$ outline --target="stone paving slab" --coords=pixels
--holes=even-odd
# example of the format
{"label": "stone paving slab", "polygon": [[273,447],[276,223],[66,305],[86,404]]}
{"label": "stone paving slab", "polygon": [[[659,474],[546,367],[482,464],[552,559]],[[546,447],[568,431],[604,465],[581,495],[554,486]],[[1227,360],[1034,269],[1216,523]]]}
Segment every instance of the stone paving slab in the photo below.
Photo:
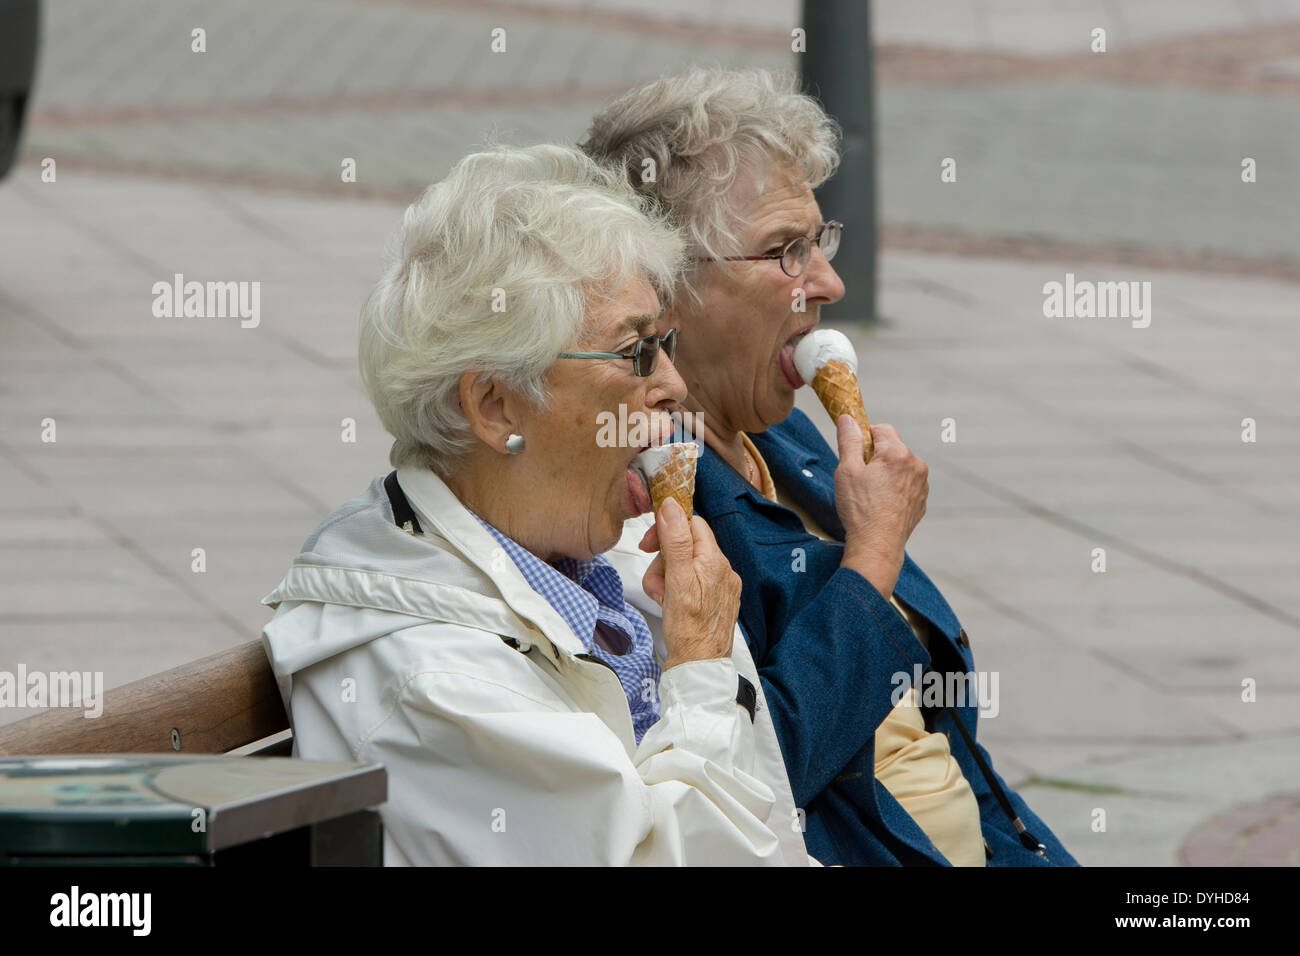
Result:
{"label": "stone paving slab", "polygon": [[[744,55],[747,37],[707,30],[662,37],[596,19],[594,28],[573,17],[554,18],[519,7],[494,13],[475,11],[472,4],[404,4],[326,0],[231,0],[215,6],[200,0],[176,0],[163,11],[143,0],[120,0],[109,17],[95,0],[53,0],[46,25],[47,47],[37,75],[43,106],[61,109],[131,105],[202,103],[266,98],[327,97],[332,94],[453,87],[472,90],[531,85],[585,85],[593,76],[608,84],[628,86],[657,73],[661,64],[678,63],[684,53]],[[190,31],[197,26],[207,30],[207,52],[192,53]],[[492,53],[491,30],[506,29],[507,51]]]}
{"label": "stone paving slab", "polygon": [[[14,672],[20,662],[30,671],[79,671],[102,672],[105,690],[145,676],[140,663],[148,661],[147,673],[157,673],[224,650],[240,642],[230,628],[207,613],[158,612],[157,608],[118,613],[106,607],[70,607],[23,617],[6,612],[3,618],[4,641],[0,653],[0,670]],[[0,708],[0,725],[40,712],[34,708]]]}
{"label": "stone paving slab", "polygon": [[[1292,99],[1269,99],[1247,94],[1122,87],[1107,83],[1061,82],[1043,84],[984,84],[961,89],[883,88],[879,100],[882,176],[881,214],[885,222],[981,234],[1060,235],[1064,225],[1073,241],[1202,246],[1251,255],[1294,254],[1299,237],[1293,220],[1283,212],[1291,195],[1289,171],[1300,165],[1300,103]],[[1275,173],[1248,185],[1241,181],[1241,162],[1247,155]],[[940,182],[940,162],[947,156],[956,160],[956,182]],[[1014,122],[1017,135],[1008,135],[1008,122]]]}
{"label": "stone paving slab", "polygon": [[1295,850],[1300,844],[1300,793],[1286,793],[1241,806],[1208,822],[1184,844],[1180,856],[1181,861],[1188,866],[1252,865],[1257,866],[1300,866],[1300,854]]}
{"label": "stone paving slab", "polygon": [[[1241,683],[1221,688],[1180,691],[1178,697],[1200,713],[1213,716],[1236,730],[1242,740],[1249,741],[1264,735],[1296,732],[1300,723],[1300,692],[1291,673],[1289,685],[1270,680],[1267,670],[1250,671],[1257,681],[1255,702],[1243,703]],[[1293,782],[1300,779],[1293,773]]]}
{"label": "stone paving slab", "polygon": [[[74,544],[51,544],[40,546],[0,547],[0,566],[4,572],[0,590],[0,604],[8,615],[39,615],[57,609],[89,613],[146,614],[163,607],[185,614],[203,614],[211,610],[176,588],[173,582],[114,542],[98,547],[78,542]],[[148,668],[151,662],[136,660],[136,669]],[[15,655],[15,649],[8,644],[6,639],[6,654]]]}
{"label": "stone paving slab", "polygon": [[[1043,817],[1084,866],[1178,866],[1180,847],[1190,834],[1220,814],[1275,794],[1293,792],[1296,785],[1295,757],[1298,739],[1295,732],[1257,737],[1246,741],[1172,747],[1078,765],[1071,769],[1067,786],[1030,784],[1020,792]],[[1095,809],[1106,811],[1104,833],[1092,829]]]}
{"label": "stone paving slab", "polygon": [[[1080,646],[1087,637],[1079,634],[1075,646],[1045,637],[1036,628],[970,607],[963,614],[978,670],[998,674],[998,712],[986,724],[982,715],[979,730],[985,742],[1003,737],[1044,740],[1080,737],[1120,744],[1130,739],[1156,740],[1217,739],[1235,736],[1235,728],[1190,703],[1156,691],[1148,682]],[[1068,705],[1043,709],[1044,700],[1068,701]]]}
{"label": "stone paving slab", "polygon": [[[576,141],[595,106],[618,90],[690,63],[795,67],[786,35],[800,8],[792,3],[763,3],[737,17],[734,4],[697,5],[679,19],[670,8],[644,9],[624,3],[471,5],[285,0],[270,5],[240,0],[213,9],[197,0],[170,4],[162,16],[143,0],[125,0],[109,22],[86,0],[58,0],[52,7],[25,156],[142,173],[261,180],[287,188],[331,189],[344,156],[358,160],[360,178],[353,191],[376,189],[391,197],[441,176],[454,159],[489,136],[507,141]],[[1118,242],[1194,255],[1210,250],[1247,259],[1290,261],[1300,256],[1300,236],[1287,214],[1289,171],[1300,161],[1300,99],[1247,89],[1181,88],[1105,72],[1103,54],[1090,78],[1085,50],[1091,27],[1106,24],[1121,57],[1172,37],[1247,31],[1256,45],[1268,43],[1270,23],[1300,20],[1300,4],[1183,4],[1141,2],[1129,15],[1101,1],[1080,4],[948,4],[942,17],[927,18],[896,2],[876,4],[878,45],[906,52],[918,29],[928,31],[927,47],[1059,55],[1074,52],[1067,75],[1050,82],[1012,75],[995,82],[919,82],[885,78],[878,93],[881,216],[890,227],[939,234],[1103,245]],[[201,21],[212,35],[207,53],[191,53],[188,32]],[[937,162],[950,156],[960,161],[957,182],[940,183]],[[1239,181],[1243,155],[1255,157],[1261,173],[1252,185]],[[509,40],[504,54],[490,51],[489,31],[504,24]],[[1196,59],[1156,45],[1146,58]],[[1210,51],[1202,59],[1237,62],[1249,54]],[[85,33],[104,30],[105,43],[87,43]]]}
{"label": "stone paving slab", "polygon": [[1262,3],[1223,2],[1219,0],[1192,0],[1177,4],[1177,16],[1171,16],[1171,5],[1160,0],[1130,0],[1122,4],[1097,2],[1044,3],[1033,0],[999,0],[978,4],[953,4],[945,0],[891,1],[872,3],[879,37],[889,42],[933,45],[951,49],[975,49],[1040,54],[1088,51],[1093,28],[1106,28],[1111,48],[1193,33],[1229,30],[1245,24],[1266,24],[1272,20],[1287,21],[1296,15],[1296,5],[1288,0],[1266,0]]}
{"label": "stone paving slab", "polygon": [[[994,736],[986,741],[981,731],[981,742],[992,748],[999,773],[1008,781],[1016,780],[1018,789],[1029,783],[1037,788],[1044,785],[1030,781],[1061,781],[1066,783],[1074,767],[1132,755],[1157,751],[1169,743],[1146,743],[1130,738],[1120,743],[1072,738],[1044,742],[1037,738],[1027,739],[1007,734]],[[1047,817],[1049,825],[1059,834],[1060,821]],[[1044,815],[1036,796],[1032,804],[1037,814]]]}

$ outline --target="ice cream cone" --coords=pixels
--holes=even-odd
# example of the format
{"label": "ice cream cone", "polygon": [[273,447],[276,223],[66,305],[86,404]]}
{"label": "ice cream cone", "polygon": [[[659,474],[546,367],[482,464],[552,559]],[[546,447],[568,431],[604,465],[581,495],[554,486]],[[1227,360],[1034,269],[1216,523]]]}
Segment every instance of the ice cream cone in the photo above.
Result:
{"label": "ice cream cone", "polygon": [[646,477],[654,511],[657,515],[661,504],[670,497],[676,500],[688,517],[692,514],[694,483],[699,446],[691,441],[667,444],[653,451],[661,453],[655,456],[658,460],[653,470],[647,469]]}
{"label": "ice cream cone", "polygon": [[864,460],[869,462],[874,450],[869,424],[856,375],[850,366],[842,360],[833,359],[827,362],[818,370],[810,384],[833,421],[837,422],[840,415],[849,414],[857,422],[864,439]]}

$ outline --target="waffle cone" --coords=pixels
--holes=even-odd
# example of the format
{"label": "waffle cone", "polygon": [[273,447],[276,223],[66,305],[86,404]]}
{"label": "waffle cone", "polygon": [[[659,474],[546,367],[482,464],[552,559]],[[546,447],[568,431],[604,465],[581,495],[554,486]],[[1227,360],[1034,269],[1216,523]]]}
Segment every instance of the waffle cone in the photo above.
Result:
{"label": "waffle cone", "polygon": [[811,384],[820,401],[833,420],[837,422],[840,415],[849,414],[857,422],[864,439],[864,461],[870,461],[874,448],[870,428],[856,376],[849,366],[842,361],[832,360],[819,369]]}
{"label": "waffle cone", "polygon": [[654,511],[657,514],[662,503],[669,497],[674,498],[682,508],[685,515],[689,518],[693,512],[693,495],[697,456],[688,454],[684,448],[681,453],[674,453],[670,461],[648,478],[648,483]]}

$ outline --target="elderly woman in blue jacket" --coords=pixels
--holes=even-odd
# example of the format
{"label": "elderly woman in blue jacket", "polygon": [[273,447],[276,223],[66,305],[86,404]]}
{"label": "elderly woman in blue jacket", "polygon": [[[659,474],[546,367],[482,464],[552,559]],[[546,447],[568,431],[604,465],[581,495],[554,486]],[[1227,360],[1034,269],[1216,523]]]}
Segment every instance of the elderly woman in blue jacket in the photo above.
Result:
{"label": "elderly woman in blue jacket", "polygon": [[[913,685],[915,675],[967,678],[974,670],[969,638],[945,599],[905,551],[905,543],[925,512],[927,469],[889,424],[871,427],[875,450],[869,465],[862,462],[863,435],[847,415],[838,422],[839,459],[794,403],[801,381],[793,361],[794,346],[817,323],[819,307],[842,298],[844,286],[830,264],[842,226],[824,218],[812,193],[838,165],[837,128],[815,100],[798,92],[793,78],[762,71],[734,72],[695,70],[632,90],[597,114],[583,149],[620,167],[687,235],[693,263],[670,294],[661,324],[680,330],[679,362],[706,451],[698,465],[695,505],[743,581],[740,619],[772,711],[796,802],[806,811],[807,849],[824,863],[903,865],[1075,865],[1070,853],[993,771],[987,752],[975,742],[977,700],[938,701]],[[807,311],[791,308],[801,294]]]}

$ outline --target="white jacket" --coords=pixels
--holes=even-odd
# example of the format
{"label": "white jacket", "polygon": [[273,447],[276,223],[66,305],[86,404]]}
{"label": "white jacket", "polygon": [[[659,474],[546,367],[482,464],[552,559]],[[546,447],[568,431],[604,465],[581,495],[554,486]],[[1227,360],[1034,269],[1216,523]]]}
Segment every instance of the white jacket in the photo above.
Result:
{"label": "white jacket", "polygon": [[[423,529],[419,537],[396,526],[382,478],[329,515],[310,537],[279,586],[261,602],[277,609],[262,636],[294,729],[294,755],[307,759],[376,761],[388,768],[389,799],[382,807],[386,864],[809,864],[778,744],[752,659],[737,627],[731,660],[688,662],[663,673],[659,688],[661,718],[636,746],[626,695],[613,670],[589,657],[563,617],[532,589],[512,561],[437,476],[425,470],[400,469],[397,478]],[[644,612],[663,660],[660,609],[641,589],[641,575],[652,558],[635,548],[651,518],[632,520],[610,558],[620,572],[629,602]],[[737,701],[738,673],[746,676],[758,695],[755,719]]]}

